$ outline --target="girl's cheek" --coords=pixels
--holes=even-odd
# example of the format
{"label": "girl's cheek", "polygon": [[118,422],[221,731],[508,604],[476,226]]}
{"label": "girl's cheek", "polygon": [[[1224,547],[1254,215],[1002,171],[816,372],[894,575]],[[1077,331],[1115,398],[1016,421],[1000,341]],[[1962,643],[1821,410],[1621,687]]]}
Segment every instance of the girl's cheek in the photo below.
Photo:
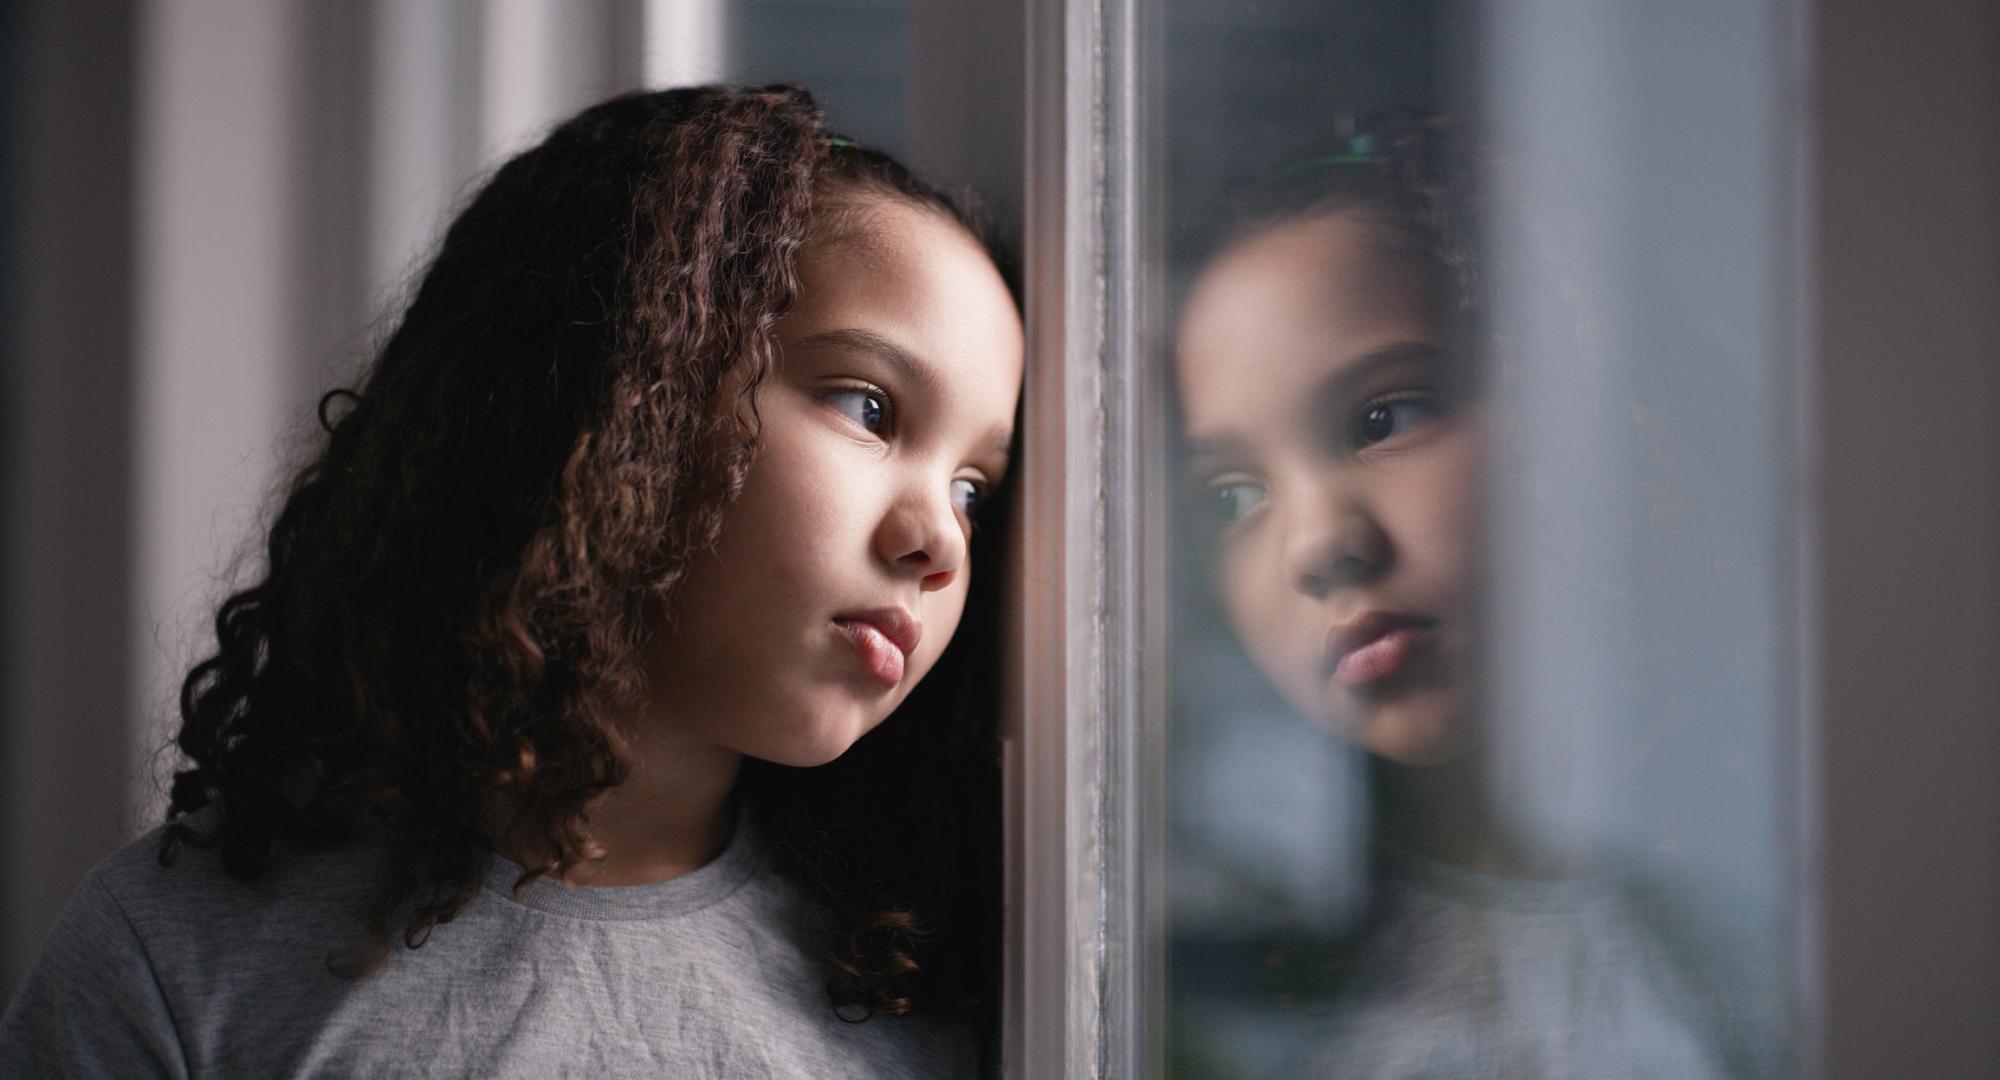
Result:
{"label": "girl's cheek", "polygon": [[1481,494],[1482,464],[1476,432],[1459,432],[1444,448],[1428,484],[1423,512],[1428,521],[1432,547],[1441,563],[1440,570],[1453,584],[1461,584],[1470,572],[1474,554],[1481,542]]}
{"label": "girl's cheek", "polygon": [[1245,632],[1253,621],[1250,614],[1257,605],[1255,598],[1258,584],[1254,563],[1242,549],[1243,545],[1224,538],[1217,541],[1215,556],[1217,568],[1216,587],[1218,604],[1229,618],[1239,636],[1246,636]]}
{"label": "girl's cheek", "polygon": [[1239,543],[1223,552],[1220,582],[1220,603],[1237,638],[1244,644],[1254,661],[1270,675],[1282,677],[1284,668],[1293,666],[1289,655],[1298,651],[1296,641],[1310,630],[1292,625],[1296,620],[1297,596],[1286,586],[1276,554],[1259,551],[1253,544]]}
{"label": "girl's cheek", "polygon": [[1475,433],[1455,424],[1421,446],[1380,464],[1374,472],[1367,499],[1400,562],[1426,580],[1437,574],[1439,560],[1456,560],[1474,544],[1479,496],[1478,440]]}

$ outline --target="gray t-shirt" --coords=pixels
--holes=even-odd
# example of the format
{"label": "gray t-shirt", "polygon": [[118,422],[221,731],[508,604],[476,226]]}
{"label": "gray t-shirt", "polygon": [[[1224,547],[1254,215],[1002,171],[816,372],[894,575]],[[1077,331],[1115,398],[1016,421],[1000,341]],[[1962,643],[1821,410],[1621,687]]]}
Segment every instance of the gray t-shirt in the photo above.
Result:
{"label": "gray t-shirt", "polygon": [[745,823],[718,859],[694,872],[652,886],[571,888],[540,879],[517,902],[510,893],[520,868],[496,857],[480,895],[417,950],[397,949],[381,971],[354,981],[329,972],[328,957],[363,942],[356,913],[366,901],[379,853],[367,846],[287,857],[254,883],[229,878],[214,851],[184,848],[171,868],[159,866],[157,830],[125,848],[91,871],[68,903],[36,966],[0,1024],[0,1076],[239,1077],[303,1076],[797,1078],[923,1078],[976,1076],[976,1042],[969,1028],[918,1017],[842,1020],[830,1006],[805,904],[767,862],[754,830]]}
{"label": "gray t-shirt", "polygon": [[1645,901],[1645,891],[1621,887],[1610,875],[1554,880],[1504,879],[1461,870],[1405,852],[1386,853],[1374,920],[1354,961],[1353,975],[1337,999],[1321,1004],[1326,1017],[1320,1038],[1288,1075],[1393,1080],[1584,1080],[1730,1080],[1778,1076],[1777,1030],[1765,1018],[1775,1007],[1775,995],[1739,973],[1721,943],[1673,931],[1673,921]]}

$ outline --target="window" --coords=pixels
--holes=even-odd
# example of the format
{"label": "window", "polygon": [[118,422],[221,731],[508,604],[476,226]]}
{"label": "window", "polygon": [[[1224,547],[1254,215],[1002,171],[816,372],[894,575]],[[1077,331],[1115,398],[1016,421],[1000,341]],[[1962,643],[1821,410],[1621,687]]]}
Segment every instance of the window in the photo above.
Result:
{"label": "window", "polygon": [[1677,1075],[1784,1075],[1795,1062],[1797,712],[1795,334],[1789,229],[1795,201],[1780,58],[1793,43],[1777,8],[1751,4],[1726,13],[1488,6],[1179,3],[1034,7],[1030,24],[1029,295],[1041,384],[1029,397],[1030,479],[1017,824],[1023,853],[1013,1053],[1027,1075],[1283,1076],[1385,1071],[1421,1057],[1451,1074],[1497,1062],[1527,1074],[1656,1068]]}

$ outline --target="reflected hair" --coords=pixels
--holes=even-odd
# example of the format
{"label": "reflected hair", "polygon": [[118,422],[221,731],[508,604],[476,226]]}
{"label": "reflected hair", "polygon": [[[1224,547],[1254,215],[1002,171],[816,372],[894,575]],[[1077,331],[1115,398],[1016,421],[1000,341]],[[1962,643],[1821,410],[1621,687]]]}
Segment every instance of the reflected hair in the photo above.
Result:
{"label": "reflected hair", "polygon": [[[184,845],[215,849],[230,875],[256,879],[286,854],[374,838],[385,847],[381,873],[361,915],[371,945],[334,966],[357,978],[424,942],[476,898],[499,837],[523,837],[547,856],[525,870],[517,888],[603,854],[584,817],[588,804],[629,777],[633,763],[614,719],[640,699],[649,614],[668,603],[694,556],[711,545],[758,449],[753,395],[776,361],[772,327],[798,299],[798,250],[835,218],[825,210],[892,198],[930,209],[981,235],[969,215],[887,156],[828,135],[814,100],[800,87],[697,88],[628,94],[586,109],[496,172],[452,223],[400,320],[355,388],[331,391],[320,406],[325,433],[289,480],[265,544],[261,578],[225,599],[215,619],[216,649],[185,677],[162,862]],[[986,881],[996,872],[998,779],[986,666],[993,644],[975,594],[961,635],[929,682],[953,676],[953,688],[916,695],[855,753],[811,775],[751,765],[741,788],[783,871],[822,914],[832,1003],[849,1016],[939,1008],[976,1011],[992,1000]]]}
{"label": "reflected hair", "polygon": [[1428,269],[1441,311],[1459,332],[1469,335],[1484,322],[1487,307],[1484,240],[1478,219],[1480,190],[1463,126],[1449,118],[1416,109],[1393,108],[1341,118],[1332,134],[1309,151],[1279,164],[1257,180],[1234,206],[1234,225],[1224,237],[1224,247],[1282,224],[1349,213],[1373,228],[1386,256],[1413,259]]}

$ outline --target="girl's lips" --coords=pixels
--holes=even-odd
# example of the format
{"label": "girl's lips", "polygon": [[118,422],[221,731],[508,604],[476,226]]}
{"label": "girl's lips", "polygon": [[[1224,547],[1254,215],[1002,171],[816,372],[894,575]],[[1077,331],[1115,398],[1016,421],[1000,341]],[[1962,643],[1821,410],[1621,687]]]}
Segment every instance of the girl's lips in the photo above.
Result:
{"label": "girl's lips", "polygon": [[1328,638],[1328,656],[1332,664],[1331,677],[1348,688],[1359,689],[1386,679],[1403,669],[1413,652],[1433,630],[1436,621],[1414,616],[1370,613],[1335,627]]}
{"label": "girl's lips", "polygon": [[908,653],[912,651],[921,634],[921,625],[909,612],[893,609],[854,616],[836,617],[832,623],[850,642],[866,670],[887,688],[893,688],[902,682]]}

